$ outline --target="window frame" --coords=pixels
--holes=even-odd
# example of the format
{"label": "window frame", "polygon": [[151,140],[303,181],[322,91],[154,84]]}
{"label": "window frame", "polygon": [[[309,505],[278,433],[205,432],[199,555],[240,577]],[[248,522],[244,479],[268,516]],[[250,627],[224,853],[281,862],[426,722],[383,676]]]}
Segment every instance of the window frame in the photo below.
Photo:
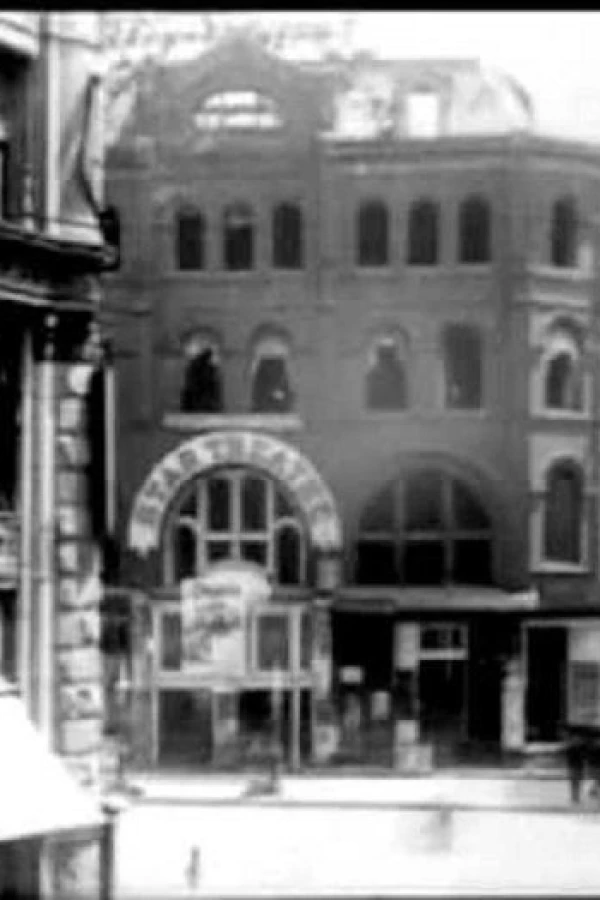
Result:
{"label": "window frame", "polygon": [[[586,494],[586,482],[585,473],[580,463],[576,460],[568,458],[559,458],[551,462],[545,473],[541,525],[541,560],[543,564],[570,569],[581,569],[587,565],[589,524],[589,503]],[[550,502],[551,496],[552,478],[561,473],[561,469],[565,474],[569,473],[578,479],[577,489],[578,493],[577,501],[579,506],[576,558],[560,557],[549,552],[549,527],[553,524],[548,520],[551,513]],[[560,538],[554,535],[554,542]]]}
{"label": "window frame", "polygon": [[[279,272],[299,272],[306,268],[306,233],[304,209],[301,203],[290,200],[282,200],[273,207],[271,218],[271,262],[272,268]],[[281,234],[278,234],[278,217],[293,212],[297,218],[294,226],[296,230],[295,238],[296,250],[293,258],[297,261],[293,264],[281,259],[286,255],[283,251],[285,243]]]}
{"label": "window frame", "polygon": [[[447,322],[441,327],[439,343],[440,349],[441,377],[440,390],[441,398],[441,406],[447,413],[456,414],[481,414],[486,409],[486,346],[485,335],[480,325],[472,322]],[[467,335],[471,338],[477,338],[478,356],[478,401],[476,405],[459,405],[449,402],[450,378],[449,354],[448,339],[453,333],[461,335],[461,339]],[[458,353],[454,361],[463,359],[462,353]]]}
{"label": "window frame", "polygon": [[[457,236],[458,240],[457,253],[457,261],[460,266],[474,267],[483,267],[488,266],[492,263],[493,255],[493,210],[490,200],[482,193],[477,192],[470,194],[462,199],[458,208]],[[485,238],[481,237],[481,225],[485,221]],[[473,246],[482,247],[482,251],[474,253]]]}
{"label": "window frame", "polygon": [[[409,208],[407,223],[406,254],[406,265],[411,268],[433,268],[440,265],[441,259],[441,208],[439,202],[428,197],[422,197],[413,201]],[[433,228],[427,236],[434,248],[433,259],[425,261],[421,258],[416,258],[421,255],[416,252],[417,246],[415,242],[419,228],[424,228],[423,223],[416,220],[419,215],[423,216],[425,211],[433,216],[428,223],[428,228]]]}
{"label": "window frame", "polygon": [[[243,275],[257,271],[258,227],[259,218],[255,207],[251,202],[244,200],[232,200],[223,207],[221,215],[221,270],[228,275]],[[232,266],[231,261],[234,254],[234,241],[242,241],[240,234],[242,228],[248,231],[246,239],[249,249],[245,250],[246,265],[238,264]],[[235,220],[236,216],[246,220],[232,224],[227,221],[229,217]]]}
{"label": "window frame", "polygon": [[[554,270],[573,271],[579,268],[578,250],[579,246],[580,222],[576,198],[571,194],[565,194],[555,199],[551,207],[549,257],[550,265]],[[561,237],[560,232],[561,225],[566,228],[566,234]],[[565,221],[561,221],[563,216],[567,217]]]}
{"label": "window frame", "polygon": [[[355,208],[354,227],[354,268],[360,271],[383,271],[389,269],[392,263],[391,255],[392,245],[392,217],[389,205],[379,197],[373,196],[360,198]],[[382,215],[377,225],[381,226],[381,245],[369,236],[367,216]],[[363,234],[365,235],[368,252],[363,241]]]}
{"label": "window frame", "polygon": [[[208,230],[206,218],[200,207],[190,203],[186,203],[177,208],[174,215],[175,225],[175,247],[174,260],[176,272],[186,274],[206,271],[207,265],[207,236]],[[194,221],[196,225],[195,242],[196,254],[195,259],[200,261],[193,265],[182,265],[182,226],[187,221],[189,223]]]}

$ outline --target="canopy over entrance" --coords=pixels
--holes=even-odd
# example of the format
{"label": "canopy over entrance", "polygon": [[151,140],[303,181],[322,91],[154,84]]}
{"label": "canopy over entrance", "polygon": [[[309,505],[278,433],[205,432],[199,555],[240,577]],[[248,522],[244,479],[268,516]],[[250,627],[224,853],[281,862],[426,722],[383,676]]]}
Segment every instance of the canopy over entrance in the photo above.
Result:
{"label": "canopy over entrance", "polygon": [[59,758],[48,751],[42,737],[28,718],[25,707],[12,686],[0,677],[0,795],[0,842],[70,831],[97,828],[104,822],[101,812],[93,797],[80,787]]}

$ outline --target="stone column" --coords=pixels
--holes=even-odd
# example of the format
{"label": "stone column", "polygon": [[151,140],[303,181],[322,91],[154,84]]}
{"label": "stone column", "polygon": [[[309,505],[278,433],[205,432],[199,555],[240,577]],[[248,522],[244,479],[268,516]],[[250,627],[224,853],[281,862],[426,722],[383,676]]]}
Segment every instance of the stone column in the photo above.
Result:
{"label": "stone column", "polygon": [[[86,398],[93,369],[91,362],[82,360],[74,363],[58,362],[56,387],[58,411],[56,442],[57,581],[58,585],[55,630],[55,676],[57,689],[56,730],[56,745],[66,764],[82,785],[99,793],[103,711],[100,646],[100,604],[102,593],[99,552],[92,537],[86,471],[90,454],[86,426]],[[100,880],[100,852],[99,835],[53,847],[54,889],[57,897],[84,898],[98,896]]]}
{"label": "stone column", "polygon": [[338,744],[338,731],[333,700],[333,670],[331,620],[331,602],[329,597],[317,596],[313,602],[313,649],[312,662],[313,684],[313,736],[312,745],[314,762],[318,764],[327,763],[336,752]]}

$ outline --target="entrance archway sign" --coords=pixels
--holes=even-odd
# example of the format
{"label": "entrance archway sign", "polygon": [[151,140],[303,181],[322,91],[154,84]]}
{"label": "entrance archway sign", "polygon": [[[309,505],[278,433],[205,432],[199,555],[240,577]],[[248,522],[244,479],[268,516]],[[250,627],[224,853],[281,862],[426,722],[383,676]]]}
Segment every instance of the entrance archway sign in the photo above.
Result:
{"label": "entrance archway sign", "polygon": [[129,523],[128,536],[129,547],[144,556],[159,546],[165,516],[170,505],[186,482],[216,467],[233,465],[253,467],[272,477],[287,487],[305,518],[313,547],[324,552],[341,549],[341,526],[333,496],[312,463],[294,447],[268,435],[252,432],[234,431],[216,433],[200,436],[183,443],[164,457],[155,465],[135,498]]}

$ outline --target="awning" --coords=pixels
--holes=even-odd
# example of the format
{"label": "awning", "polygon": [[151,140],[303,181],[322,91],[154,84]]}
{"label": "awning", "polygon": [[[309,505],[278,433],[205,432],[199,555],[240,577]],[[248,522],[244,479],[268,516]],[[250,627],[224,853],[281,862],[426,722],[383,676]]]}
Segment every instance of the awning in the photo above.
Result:
{"label": "awning", "polygon": [[363,587],[354,586],[342,588],[334,602],[334,609],[346,612],[375,613],[395,615],[406,612],[422,613],[427,612],[445,613],[452,612],[525,612],[536,610],[539,605],[539,595],[536,589],[516,592],[512,592],[493,587],[452,586],[446,587],[411,587],[393,588]]}
{"label": "awning", "polygon": [[100,809],[92,794],[80,787],[61,759],[48,750],[41,735],[29,719],[25,707],[13,687],[0,676],[0,841],[55,834],[61,832],[97,828],[104,822]]}

